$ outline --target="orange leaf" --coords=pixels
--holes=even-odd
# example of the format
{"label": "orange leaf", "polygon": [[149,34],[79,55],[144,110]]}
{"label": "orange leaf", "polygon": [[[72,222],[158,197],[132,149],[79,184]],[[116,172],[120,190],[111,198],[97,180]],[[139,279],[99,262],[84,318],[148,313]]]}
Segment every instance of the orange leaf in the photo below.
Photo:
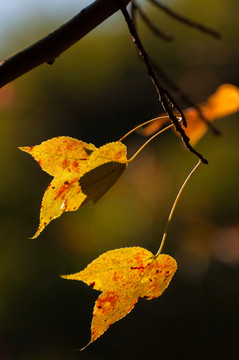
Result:
{"label": "orange leaf", "polygon": [[[236,112],[239,110],[239,89],[235,86],[231,84],[224,84],[219,86],[215,93],[211,95],[205,103],[199,104],[199,107],[206,118],[211,122],[218,118],[226,116]],[[188,124],[187,128],[184,128],[186,132],[190,139],[191,144],[194,145],[198,142],[205,133],[208,128],[207,124],[200,118],[198,112],[193,108],[188,108],[184,110],[184,111]],[[167,121],[166,119],[160,119],[153,122],[144,128],[141,132],[144,136],[148,136],[152,134],[161,128]]]}
{"label": "orange leaf", "polygon": [[54,177],[44,194],[40,212],[40,222],[38,230],[32,238],[36,238],[50,221],[60,216],[63,212],[76,210],[91,200],[95,202],[113,185],[125,169],[127,160],[126,155],[126,147],[120,142],[109,143],[97,149],[93,144],[88,144],[79,140],[63,136],[50,139],[36,146],[26,147],[20,147],[20,149],[32,155],[42,168],[46,172]]}
{"label": "orange leaf", "polygon": [[219,86],[217,90],[214,94],[209,97],[206,103],[202,105],[206,117],[211,120],[229,115],[239,110],[239,88],[231,84],[224,84]]}
{"label": "orange leaf", "polygon": [[91,327],[91,339],[88,345],[94,341],[99,337],[114,323],[122,318],[130,312],[140,297],[150,300],[154,298],[159,297],[168,286],[177,268],[176,261],[171,257],[167,255],[158,255],[156,258],[152,253],[145,249],[140,247],[132,247],[113,250],[105,253],[100,256],[86,267],[83,271],[75,274],[62,276],[62,278],[82,281],[96,290],[103,291],[96,301],[93,312],[93,317]]}

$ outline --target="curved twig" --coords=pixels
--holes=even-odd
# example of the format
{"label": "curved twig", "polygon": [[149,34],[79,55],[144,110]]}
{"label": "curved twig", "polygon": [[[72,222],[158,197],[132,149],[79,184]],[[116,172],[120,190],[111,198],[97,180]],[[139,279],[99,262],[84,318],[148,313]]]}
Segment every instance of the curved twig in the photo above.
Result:
{"label": "curved twig", "polygon": [[168,7],[168,6],[161,4],[161,2],[154,0],[147,0],[165,12],[170,16],[179,21],[182,22],[191,27],[193,27],[200,31],[219,39],[221,38],[221,34],[213,29],[207,27],[184,16],[179,14]]}
{"label": "curved twig", "polygon": [[178,95],[187,105],[193,107],[197,112],[201,120],[206,123],[206,124],[211,131],[216,135],[220,135],[221,133],[205,116],[198,105],[170,78],[161,68],[158,64],[153,63],[153,65],[159,75]]}
{"label": "curved twig", "polygon": [[[154,63],[151,61],[152,65],[157,72],[160,77],[178,94],[179,98],[183,100],[186,104],[193,107],[197,112],[200,118],[208,127],[215,135],[221,135],[220,131],[207,119],[197,104],[164,72],[159,65]],[[198,29],[216,37],[221,35],[215,31],[204,26],[200,24],[193,22],[189,19],[178,14],[173,11],[166,6],[161,4],[159,1],[154,0],[150,1],[154,4],[158,6],[162,10],[163,10],[170,16],[180,21],[185,23],[186,25],[195,27]],[[134,1],[136,0],[132,0],[132,16],[133,14],[133,8],[135,14],[138,9],[138,13],[147,26],[158,36],[167,41],[173,40],[172,36],[164,33],[156,27],[152,22],[142,10],[140,6]],[[132,19],[135,26],[135,20],[133,21],[133,15]]]}
{"label": "curved twig", "polygon": [[182,139],[186,147],[193,153],[200,158],[203,163],[207,164],[209,162],[191,146],[189,137],[186,134],[184,130],[180,124],[171,107],[174,106],[179,113],[182,118],[183,125],[186,126],[186,121],[185,116],[181,109],[173,98],[166,89],[162,87],[159,83],[158,79],[152,65],[149,57],[140,39],[126,8],[123,4],[122,0],[118,0],[121,11],[124,16],[125,20],[127,24],[134,43],[137,47],[139,52],[147,67],[149,76],[150,76],[154,84],[158,94],[159,100],[162,104],[168,114],[174,125],[176,130],[180,133]]}
{"label": "curved twig", "polygon": [[147,16],[144,12],[139,5],[137,5],[137,9],[142,19],[152,32],[162,39],[162,40],[167,41],[171,41],[175,38],[172,35],[168,34],[167,34],[154,25],[150,19]]}

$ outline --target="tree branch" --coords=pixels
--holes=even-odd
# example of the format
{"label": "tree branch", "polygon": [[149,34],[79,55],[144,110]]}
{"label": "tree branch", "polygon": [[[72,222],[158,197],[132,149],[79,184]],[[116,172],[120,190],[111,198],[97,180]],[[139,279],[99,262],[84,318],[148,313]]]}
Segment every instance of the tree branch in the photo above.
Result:
{"label": "tree branch", "polygon": [[[95,0],[95,1],[70,20],[54,31],[34,44],[13,56],[1,63],[0,68],[0,88],[24,74],[44,63],[52,64],[56,58],[71,46],[112,15],[119,10],[119,4],[117,0]],[[124,7],[131,1],[129,0],[123,0]]]}
{"label": "tree branch", "polygon": [[153,83],[157,91],[159,98],[159,100],[168,114],[173,123],[175,127],[176,131],[178,131],[186,147],[193,153],[200,158],[203,163],[208,164],[208,161],[198,152],[191,146],[189,137],[186,134],[184,130],[181,126],[177,118],[174,114],[170,106],[173,105],[180,115],[182,119],[182,122],[185,127],[187,126],[186,120],[184,114],[181,109],[166,89],[165,89],[160,85],[150,59],[139,37],[136,29],[132,21],[126,8],[123,4],[123,0],[118,0],[120,7],[120,9],[124,17],[128,27],[134,43],[136,46],[147,68],[149,76],[150,76]]}
{"label": "tree branch", "polygon": [[193,21],[186,17],[174,11],[167,6],[162,4],[157,0],[149,0],[149,2],[150,2],[165,12],[170,16],[179,21],[191,27],[193,27],[200,31],[219,39],[221,38],[221,34],[213,29],[212,29],[194,21]]}

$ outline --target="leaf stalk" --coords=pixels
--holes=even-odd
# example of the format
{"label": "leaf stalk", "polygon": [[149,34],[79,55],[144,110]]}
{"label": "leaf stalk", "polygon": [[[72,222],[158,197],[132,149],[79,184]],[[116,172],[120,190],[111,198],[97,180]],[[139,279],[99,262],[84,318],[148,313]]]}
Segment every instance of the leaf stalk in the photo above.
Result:
{"label": "leaf stalk", "polygon": [[180,189],[176,197],[170,212],[165,228],[162,238],[160,246],[156,254],[155,253],[155,258],[156,258],[161,254],[165,241],[168,231],[169,226],[171,222],[173,214],[179,199],[188,181],[202,162],[203,161],[199,160],[195,167],[194,167],[185,180]]}

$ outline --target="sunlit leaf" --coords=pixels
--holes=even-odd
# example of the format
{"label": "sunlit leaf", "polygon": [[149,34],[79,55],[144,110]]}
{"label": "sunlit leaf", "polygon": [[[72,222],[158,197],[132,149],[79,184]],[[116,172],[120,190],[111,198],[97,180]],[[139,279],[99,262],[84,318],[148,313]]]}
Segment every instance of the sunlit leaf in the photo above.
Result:
{"label": "sunlit leaf", "polygon": [[[231,84],[224,84],[219,86],[215,93],[210,96],[206,102],[198,105],[200,109],[206,118],[211,122],[217,119],[234,113],[239,110],[239,88]],[[200,118],[198,113],[195,108],[188,108],[184,110],[184,111],[188,124],[187,128],[185,130],[190,139],[191,144],[194,145],[200,140],[207,130],[208,128],[207,124]],[[166,119],[160,119],[153,122],[145,127],[141,132],[145,136],[149,136],[160,129],[167,121]]]}
{"label": "sunlit leaf", "polygon": [[82,281],[96,290],[103,291],[96,301],[93,312],[93,317],[91,327],[91,337],[90,344],[103,334],[112,324],[121,319],[131,311],[140,297],[150,300],[154,298],[159,297],[168,286],[177,268],[176,261],[171,257],[167,255],[159,255],[156,259],[152,253],[145,249],[140,247],[132,247],[113,250],[105,253],[100,256],[86,267],[83,271],[75,274],[62,276],[62,278]]}
{"label": "sunlit leaf", "polygon": [[42,168],[46,172],[54,177],[44,194],[41,206],[40,215],[40,222],[38,230],[32,238],[36,238],[50,221],[60,216],[63,212],[76,210],[81,206],[91,200],[95,202],[115,183],[125,169],[127,160],[126,155],[126,147],[120,142],[109,143],[97,149],[93,144],[88,144],[79,140],[63,136],[51,139],[44,142],[39,145],[28,147],[20,147],[20,149],[32,155]]}

